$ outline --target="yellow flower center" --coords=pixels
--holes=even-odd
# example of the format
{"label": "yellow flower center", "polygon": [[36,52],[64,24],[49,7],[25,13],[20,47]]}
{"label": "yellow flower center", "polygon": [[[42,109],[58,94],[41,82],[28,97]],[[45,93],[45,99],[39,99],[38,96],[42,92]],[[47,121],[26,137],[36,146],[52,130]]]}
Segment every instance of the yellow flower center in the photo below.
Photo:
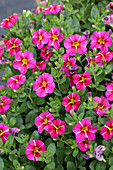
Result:
{"label": "yellow flower center", "polygon": [[104,106],[98,106],[96,107],[100,110],[102,110]]}
{"label": "yellow flower center", "polygon": [[105,44],[105,40],[101,38],[99,38],[98,42],[101,44]]}
{"label": "yellow flower center", "polygon": [[1,137],[4,133],[4,131],[0,130],[0,135]]}
{"label": "yellow flower center", "polygon": [[46,51],[46,55],[50,54],[48,53],[50,52]]}
{"label": "yellow flower center", "polygon": [[52,35],[53,41],[58,40],[58,36],[55,34]]}
{"label": "yellow flower center", "polygon": [[24,58],[22,61],[24,66],[24,64],[27,65],[28,64],[28,60]]}
{"label": "yellow flower center", "polygon": [[107,127],[110,133],[113,129],[113,126],[112,128],[108,127]]}
{"label": "yellow flower center", "polygon": [[41,41],[43,39],[42,35],[39,35],[39,40]]}
{"label": "yellow flower center", "polygon": [[16,46],[15,43],[13,43],[11,48],[14,48],[15,50]]}
{"label": "yellow flower center", "polygon": [[85,80],[85,77],[81,77],[79,82],[83,82],[84,84]]}
{"label": "yellow flower center", "polygon": [[74,41],[76,42],[73,42],[72,46],[75,46],[75,48],[78,48],[76,47],[80,45],[78,41]]}
{"label": "yellow flower center", "polygon": [[5,103],[1,103],[1,106],[5,105],[3,104]]}
{"label": "yellow flower center", "polygon": [[54,126],[57,131],[60,127],[59,125],[58,127],[54,125]]}
{"label": "yellow flower center", "polygon": [[74,104],[75,102],[75,101],[72,97],[70,100],[70,103]]}
{"label": "yellow flower center", "polygon": [[45,118],[43,123],[41,124],[47,124],[48,123],[48,119],[46,118]]}
{"label": "yellow flower center", "polygon": [[46,81],[43,81],[42,84],[43,87],[46,87],[47,83]]}
{"label": "yellow flower center", "polygon": [[33,150],[34,153],[39,153],[39,148],[37,147],[36,146]]}
{"label": "yellow flower center", "polygon": [[88,130],[88,128],[89,127],[86,126],[82,127],[82,130],[80,130],[86,133]]}
{"label": "yellow flower center", "polygon": [[90,63],[91,64],[94,66],[98,63],[94,60],[91,60]]}
{"label": "yellow flower center", "polygon": [[66,62],[66,67],[70,67],[71,65],[71,63],[70,62]]}
{"label": "yellow flower center", "polygon": [[110,8],[113,8],[113,4],[110,4]]}

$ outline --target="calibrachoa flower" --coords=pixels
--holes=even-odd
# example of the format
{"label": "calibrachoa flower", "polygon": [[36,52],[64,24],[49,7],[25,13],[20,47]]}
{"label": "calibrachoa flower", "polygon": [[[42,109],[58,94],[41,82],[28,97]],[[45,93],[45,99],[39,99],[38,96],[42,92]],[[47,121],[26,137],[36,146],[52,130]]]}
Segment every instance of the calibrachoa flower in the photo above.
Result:
{"label": "calibrachoa flower", "polygon": [[74,80],[72,81],[76,84],[76,88],[79,90],[84,90],[84,88],[90,85],[91,80],[89,79],[91,79],[90,75],[88,71],[84,72],[86,73],[80,74],[79,75],[77,74],[74,75]]}
{"label": "calibrachoa flower", "polygon": [[47,63],[43,61],[38,62],[36,63],[36,67],[40,70],[44,70],[46,67]]}
{"label": "calibrachoa flower", "polygon": [[46,150],[46,148],[43,142],[39,140],[31,140],[28,144],[26,148],[26,149],[25,153],[28,159],[31,160],[35,161],[39,161],[39,157],[41,157],[40,151],[45,152]]}
{"label": "calibrachoa flower", "polygon": [[62,105],[65,106],[65,110],[68,112],[70,112],[70,110],[74,109],[76,111],[78,108],[80,104],[80,97],[76,92],[72,92],[74,93],[71,93],[66,97],[63,98]]}
{"label": "calibrachoa flower", "polygon": [[98,106],[94,109],[92,110],[100,116],[103,116],[107,114],[107,109],[110,108],[111,108],[111,104],[109,104],[109,102],[104,96],[100,96],[102,97],[100,98],[96,96],[96,97],[93,98],[93,103],[97,101],[98,102]]}
{"label": "calibrachoa flower", "polygon": [[78,145],[79,149],[82,151],[87,151],[88,148],[89,150],[89,144],[90,140],[89,142],[88,138],[83,139],[85,140],[79,142]]}
{"label": "calibrachoa flower", "polygon": [[9,40],[4,40],[6,47],[7,48],[10,55],[12,56],[19,51],[20,51],[20,47],[18,47],[21,43],[20,39],[16,38],[12,38]]}
{"label": "calibrachoa flower", "polygon": [[105,96],[106,96],[108,100],[113,101],[113,83],[110,84],[106,87],[107,91],[106,90]]}
{"label": "calibrachoa flower", "polygon": [[56,49],[59,49],[60,48],[60,44],[59,44],[63,39],[63,35],[64,34],[60,33],[60,29],[57,27],[52,27],[48,33],[49,37],[48,46],[52,46],[51,45]]}
{"label": "calibrachoa flower", "polygon": [[109,4],[104,8],[106,8],[110,7],[112,10],[113,13],[113,2],[109,2]]}
{"label": "calibrachoa flower", "polygon": [[[43,9],[39,6],[38,6],[36,10],[36,14],[40,13],[40,11],[41,13]],[[46,6],[46,1],[42,1],[42,2],[39,3],[43,5]]]}
{"label": "calibrachoa flower", "polygon": [[0,85],[0,94],[2,92],[2,88],[4,88],[6,91],[6,87],[4,85]]}
{"label": "calibrachoa flower", "polygon": [[[109,15],[103,18],[103,21],[106,26],[110,26],[113,27],[113,14],[109,14]],[[110,30],[110,32],[111,32],[111,31]]]}
{"label": "calibrachoa flower", "polygon": [[35,82],[33,84],[33,90],[36,91],[37,96],[41,97],[45,97],[47,94],[48,93],[53,93],[55,87],[55,83],[53,81],[53,77],[48,73],[43,73],[43,74],[39,76]]}
{"label": "calibrachoa flower", "polygon": [[85,53],[86,53],[87,49],[86,47],[87,45],[87,41],[85,36],[81,36],[77,34],[73,35],[70,35],[70,37],[67,37],[64,42],[64,47],[67,48],[66,53],[71,56],[74,56],[76,52],[77,53],[78,53],[82,55]]}
{"label": "calibrachoa flower", "polygon": [[7,137],[8,137],[10,133],[9,132],[9,128],[6,124],[0,123],[0,138],[2,139],[3,143],[5,143],[7,139]]}
{"label": "calibrachoa flower", "polygon": [[13,63],[13,67],[16,69],[20,69],[19,70],[21,74],[26,74],[27,69],[30,68],[34,68],[36,64],[36,60],[33,58],[33,54],[31,52],[27,51],[24,51],[22,54],[22,51],[20,51],[15,55],[15,59]]}
{"label": "calibrachoa flower", "polygon": [[38,132],[41,134],[45,128],[46,131],[48,131],[49,126],[51,123],[51,122],[54,118],[55,117],[51,114],[49,113],[51,112],[46,111],[48,112],[44,112],[42,113],[37,117],[35,119],[35,125],[38,126]]}
{"label": "calibrachoa flower", "polygon": [[111,46],[112,42],[112,38],[108,36],[110,35],[105,31],[102,31],[98,32],[96,30],[90,38],[92,42],[91,43],[91,49],[98,48],[99,48],[104,51],[105,50],[107,50],[107,47]]}
{"label": "calibrachoa flower", "polygon": [[113,52],[107,51],[109,50],[103,50],[105,51],[100,51],[100,52],[95,54],[96,58],[96,60],[95,58],[96,62],[108,61],[112,60],[113,56]]}
{"label": "calibrachoa flower", "polygon": [[109,120],[111,121],[106,122],[104,126],[101,128],[100,133],[103,137],[103,138],[107,140],[112,138],[113,132],[113,119]]}
{"label": "calibrachoa flower", "polygon": [[88,62],[88,63],[87,67],[90,68],[90,64],[91,64],[95,67],[96,64],[100,66],[101,67],[103,63],[102,61],[98,61],[100,62],[96,61],[95,57],[86,57],[86,58]]}
{"label": "calibrachoa flower", "polygon": [[52,14],[50,13],[55,14],[59,12],[59,11],[63,10],[63,7],[61,5],[53,4],[52,5],[45,7],[44,13],[45,12],[47,14]]}
{"label": "calibrachoa flower", "polygon": [[73,87],[74,85],[74,78],[73,78],[76,73],[76,71],[73,72],[69,70],[66,72],[66,78],[67,76],[70,80],[70,87]]}
{"label": "calibrachoa flower", "polygon": [[25,82],[26,78],[26,76],[21,74],[20,75],[16,75],[8,79],[7,84],[7,86],[12,88],[13,89],[18,89],[20,84],[23,84]]}
{"label": "calibrachoa flower", "polygon": [[0,46],[0,61],[2,58],[1,54],[5,53],[4,52],[3,48],[4,47]]}
{"label": "calibrachoa flower", "polygon": [[0,115],[2,113],[6,113],[9,108],[9,103],[10,105],[11,101],[8,97],[5,96],[1,96],[0,107]]}
{"label": "calibrachoa flower", "polygon": [[67,127],[66,123],[65,122],[60,120],[61,119],[57,119],[53,121],[49,126],[48,132],[49,132],[51,137],[53,138],[57,138],[59,134],[60,135],[63,134],[65,131],[65,127]]}
{"label": "calibrachoa flower", "polygon": [[86,138],[89,140],[91,140],[91,141],[95,139],[95,134],[97,131],[97,129],[95,127],[91,126],[91,120],[89,119],[83,119],[80,121],[74,126],[73,131],[76,135],[76,142],[78,143],[82,141]]}
{"label": "calibrachoa flower", "polygon": [[102,154],[105,149],[105,146],[100,145],[94,149],[94,155],[96,156],[97,160],[106,162],[106,161],[103,156]]}
{"label": "calibrachoa flower", "polygon": [[2,21],[0,24],[1,27],[8,29],[14,25],[15,21],[19,20],[18,19],[18,14],[13,14],[15,15],[12,15]]}
{"label": "calibrachoa flower", "polygon": [[46,60],[50,58],[52,54],[52,52],[49,52],[48,48],[50,48],[50,46],[47,46],[43,47],[41,51],[40,56],[42,56],[43,60]]}
{"label": "calibrachoa flower", "polygon": [[66,71],[67,71],[69,67],[74,66],[76,68],[73,70],[77,70],[78,69],[78,65],[74,64],[76,63],[76,59],[74,58],[70,58],[69,60],[69,55],[67,54],[65,54],[62,56],[63,60],[63,64],[62,68]]}
{"label": "calibrachoa flower", "polygon": [[49,37],[47,33],[48,32],[43,29],[40,29],[38,30],[32,34],[32,38],[33,36],[32,41],[35,45],[36,45],[38,49],[40,49],[45,45],[43,44],[47,44],[49,39]]}

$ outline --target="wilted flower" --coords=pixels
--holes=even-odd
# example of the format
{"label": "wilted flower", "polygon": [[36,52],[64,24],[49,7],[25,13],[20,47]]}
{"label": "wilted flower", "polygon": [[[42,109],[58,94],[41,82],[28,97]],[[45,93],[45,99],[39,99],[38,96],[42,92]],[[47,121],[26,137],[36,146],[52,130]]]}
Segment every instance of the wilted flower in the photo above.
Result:
{"label": "wilted flower", "polygon": [[9,131],[10,133],[13,137],[14,138],[15,137],[15,133],[17,133],[21,130],[17,128],[13,128]]}
{"label": "wilted flower", "polygon": [[103,156],[102,154],[105,149],[105,146],[100,145],[94,149],[94,154],[99,161],[103,161],[106,162],[106,161]]}
{"label": "wilted flower", "polygon": [[109,14],[109,15],[103,18],[103,21],[106,26],[110,26],[113,27],[113,14]]}
{"label": "wilted flower", "polygon": [[90,31],[88,30],[86,31],[83,32],[83,33],[86,38],[86,39],[90,39],[89,38]]}

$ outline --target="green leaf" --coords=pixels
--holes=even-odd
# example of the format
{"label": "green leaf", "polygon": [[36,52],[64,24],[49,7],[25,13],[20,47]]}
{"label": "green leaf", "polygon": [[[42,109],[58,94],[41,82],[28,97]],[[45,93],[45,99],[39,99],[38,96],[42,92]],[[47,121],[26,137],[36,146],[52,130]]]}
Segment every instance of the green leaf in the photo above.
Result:
{"label": "green leaf", "polygon": [[27,144],[26,143],[24,144],[20,147],[20,153],[21,155],[25,155],[26,148]]}
{"label": "green leaf", "polygon": [[107,74],[111,72],[112,72],[113,67],[112,66],[111,64],[110,64],[106,66],[105,70],[105,74]]}
{"label": "green leaf", "polygon": [[75,162],[68,161],[67,164],[67,170],[76,170],[77,169],[74,163]]}
{"label": "green leaf", "polygon": [[85,109],[83,105],[81,104],[78,109],[76,113],[78,114],[76,115],[80,115],[80,114],[85,112]]}
{"label": "green leaf", "polygon": [[98,8],[97,9],[96,5],[93,5],[92,9],[91,10],[91,15],[90,13],[91,17],[91,18],[95,18],[95,15],[100,15]]}
{"label": "green leaf", "polygon": [[96,76],[96,81],[100,83],[101,82],[104,80],[105,75],[105,71],[102,69],[96,74],[95,78]]}
{"label": "green leaf", "polygon": [[109,169],[109,170],[113,170],[113,164]]}
{"label": "green leaf", "polygon": [[106,168],[106,163],[102,162],[98,162],[96,165],[96,170],[106,170],[107,166]]}
{"label": "green leaf", "polygon": [[11,127],[15,125],[16,121],[16,118],[14,117],[12,117],[9,122],[9,124]]}
{"label": "green leaf", "polygon": [[31,138],[30,140],[37,139],[38,140],[40,135],[37,130],[36,130],[32,133]]}
{"label": "green leaf", "polygon": [[98,162],[99,161],[95,160],[91,162],[89,167],[90,167],[91,170],[95,170],[96,168],[96,166]]}
{"label": "green leaf", "polygon": [[61,92],[56,88],[54,90],[54,94],[58,95],[56,96],[61,96]]}
{"label": "green leaf", "polygon": [[113,165],[113,157],[112,157],[110,158],[109,159],[108,163],[110,166]]}
{"label": "green leaf", "polygon": [[73,157],[76,157],[78,153],[78,149],[76,148],[73,152]]}
{"label": "green leaf", "polygon": [[3,142],[1,138],[0,139],[0,145],[3,145]]}
{"label": "green leaf", "polygon": [[20,109],[20,113],[22,113],[26,111],[27,107],[27,102],[25,102],[21,104]]}
{"label": "green leaf", "polygon": [[49,156],[53,156],[54,155],[56,151],[56,147],[54,143],[52,143],[47,147],[47,151],[49,151]]}
{"label": "green leaf", "polygon": [[72,149],[69,147],[65,147],[64,153],[67,155],[71,154],[72,153]]}
{"label": "green leaf", "polygon": [[105,125],[105,123],[109,120],[106,118],[102,118],[101,117],[100,122]]}
{"label": "green leaf", "polygon": [[33,109],[34,108],[34,104],[29,101],[27,102],[27,106],[29,109]]}
{"label": "green leaf", "polygon": [[100,91],[105,91],[106,90],[105,86],[101,85],[100,85],[95,88]]}
{"label": "green leaf", "polygon": [[19,137],[15,136],[15,140],[16,139],[18,143],[23,143],[22,139]]}
{"label": "green leaf", "polygon": [[49,170],[51,170],[55,168],[55,162],[52,162],[48,164],[47,167]]}
{"label": "green leaf", "polygon": [[12,71],[10,67],[8,66],[6,66],[5,69],[5,74],[9,79],[12,75]]}
{"label": "green leaf", "polygon": [[2,158],[0,156],[0,170],[3,170],[4,166],[4,162]]}
{"label": "green leaf", "polygon": [[83,112],[79,114],[78,119],[79,120],[81,120],[83,118],[84,114],[84,112]]}
{"label": "green leaf", "polygon": [[10,134],[7,139],[5,145],[6,148],[9,149],[10,149],[13,144],[13,136]]}
{"label": "green leaf", "polygon": [[37,105],[43,105],[45,102],[45,98],[40,97],[36,97],[34,100],[34,103]]}

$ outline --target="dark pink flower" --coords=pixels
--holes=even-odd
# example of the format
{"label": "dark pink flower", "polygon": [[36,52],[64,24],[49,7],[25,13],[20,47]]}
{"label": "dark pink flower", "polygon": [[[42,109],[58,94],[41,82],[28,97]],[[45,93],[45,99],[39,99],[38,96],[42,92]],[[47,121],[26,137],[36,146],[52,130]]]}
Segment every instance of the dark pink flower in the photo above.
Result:
{"label": "dark pink flower", "polygon": [[104,8],[106,8],[110,7],[112,10],[113,13],[113,2],[109,2],[109,4]]}
{"label": "dark pink flower", "polygon": [[41,160],[38,158],[41,157],[40,151],[45,152],[46,150],[46,148],[43,142],[39,140],[31,140],[28,144],[26,148],[26,149],[25,153],[27,157],[29,160],[37,161]]}
{"label": "dark pink flower", "polygon": [[103,63],[103,61],[98,61],[100,62],[96,61],[95,57],[86,57],[86,58],[88,62],[88,63],[87,67],[90,68],[90,64],[91,64],[95,67],[96,64],[100,66],[101,67]]}
{"label": "dark pink flower", "polygon": [[84,88],[90,85],[91,80],[89,79],[91,79],[90,75],[88,71],[84,72],[86,73],[80,74],[79,75],[77,74],[74,75],[74,80],[73,80],[76,85],[76,88],[79,90],[84,90]]}
{"label": "dark pink flower", "polygon": [[4,47],[0,46],[0,61],[2,58],[1,54],[5,53],[4,52],[3,48]]}
{"label": "dark pink flower", "polygon": [[40,49],[45,45],[43,44],[47,44],[49,39],[49,37],[47,33],[48,32],[43,29],[40,29],[36,31],[32,34],[33,39],[32,37],[32,42],[36,45],[38,49]]}
{"label": "dark pink flower", "polygon": [[13,14],[15,15],[12,15],[2,21],[0,24],[1,27],[8,29],[14,25],[15,21],[19,20],[18,19],[18,14]]}
{"label": "dark pink flower", "polygon": [[4,96],[1,96],[0,107],[0,115],[2,113],[6,113],[9,108],[9,106],[11,102],[11,101],[8,97]]}
{"label": "dark pink flower", "polygon": [[12,88],[13,89],[18,89],[20,84],[24,84],[25,80],[26,80],[26,76],[21,74],[20,75],[16,75],[8,79],[7,84],[7,86]]}
{"label": "dark pink flower", "polygon": [[79,142],[84,140],[86,137],[88,140],[92,140],[91,141],[95,139],[95,134],[97,131],[97,129],[95,127],[91,126],[91,120],[89,119],[83,119],[80,121],[74,126],[73,131],[76,135],[76,142],[79,143]]}
{"label": "dark pink flower", "polygon": [[14,54],[18,52],[19,50],[20,52],[20,47],[18,47],[21,43],[20,39],[16,38],[11,38],[11,39],[7,41],[6,39],[6,41],[4,40],[6,47],[7,48],[10,55],[13,56],[14,56]]}
{"label": "dark pink flower", "polygon": [[51,112],[46,111],[48,112],[44,112],[42,113],[37,117],[35,119],[35,125],[38,126],[38,132],[41,134],[45,128],[46,131],[48,131],[49,126],[51,123],[51,122],[54,118],[55,117],[51,114],[49,113]]}
{"label": "dark pink flower", "polygon": [[109,86],[108,84],[106,88],[107,90],[105,94],[105,96],[106,96],[108,100],[113,101],[113,83],[110,83]]}
{"label": "dark pink flower", "polygon": [[67,127],[66,123],[65,122],[60,120],[61,119],[57,119],[53,121],[49,126],[48,132],[49,132],[51,137],[53,138],[57,138],[59,134],[60,135],[63,134],[65,131],[65,127]]}
{"label": "dark pink flower", "polygon": [[60,48],[60,44],[59,44],[63,39],[63,35],[64,34],[60,33],[60,29],[57,27],[52,27],[48,33],[49,37],[48,46],[52,46],[51,45],[56,49],[59,49]]}
{"label": "dark pink flower", "polygon": [[66,71],[64,72],[68,71],[68,68],[72,66],[76,67],[75,68],[74,70],[77,70],[78,69],[78,65],[74,64],[76,63],[76,59],[74,58],[70,58],[69,60],[69,55],[67,54],[65,54],[62,56],[63,60],[63,64],[62,68]]}
{"label": "dark pink flower", "polygon": [[93,98],[93,103],[97,101],[98,103],[97,107],[94,109],[92,110],[100,116],[103,116],[107,114],[107,109],[110,108],[111,108],[111,104],[109,104],[109,102],[104,96],[100,96],[102,97],[100,98],[96,96],[96,97]]}
{"label": "dark pink flower", "polygon": [[43,61],[38,62],[36,63],[36,67],[40,70],[42,70],[46,69],[46,67],[47,63]]}
{"label": "dark pink flower", "polygon": [[74,76],[76,73],[76,71],[73,72],[69,70],[66,72],[66,78],[67,76],[70,80],[70,87],[73,87],[74,85]]}
{"label": "dark pink flower", "polygon": [[1,138],[3,143],[5,143],[7,139],[7,137],[8,137],[10,133],[9,132],[9,127],[6,125],[2,123],[0,123],[0,138]]}
{"label": "dark pink flower", "polygon": [[45,12],[47,14],[52,14],[50,13],[55,14],[59,12],[59,11],[63,10],[63,7],[61,5],[53,4],[52,5],[45,7],[44,13]]}
{"label": "dark pink flower", "polygon": [[[36,10],[36,14],[40,13],[40,11],[41,13],[43,9],[39,6],[38,6]],[[43,1],[38,4],[40,4],[46,6],[46,1]]]}
{"label": "dark pink flower", "polygon": [[78,145],[78,146],[80,150],[85,152],[85,150],[86,152],[88,148],[89,150],[89,146],[90,140],[89,142],[88,138],[83,139],[85,140],[79,142]]}
{"label": "dark pink flower", "polygon": [[53,81],[53,77],[48,73],[43,73],[43,74],[39,76],[35,82],[33,84],[33,90],[36,91],[37,96],[41,97],[45,97],[47,94],[48,93],[53,93],[55,87],[55,83]]}
{"label": "dark pink flower", "polygon": [[43,60],[46,60],[50,58],[52,54],[52,52],[49,52],[48,48],[50,48],[50,46],[47,46],[43,47],[41,51],[40,56],[42,56]]}
{"label": "dark pink flower", "polygon": [[13,128],[9,131],[10,133],[13,137],[14,138],[15,137],[15,133],[17,133],[21,130],[17,128]]}
{"label": "dark pink flower", "polygon": [[62,105],[65,106],[65,110],[68,112],[70,112],[70,110],[74,109],[76,111],[78,108],[80,104],[80,97],[76,92],[72,92],[74,93],[71,93],[66,97],[63,98]]}
{"label": "dark pink flower", "polygon": [[109,120],[111,121],[106,122],[104,126],[101,128],[100,133],[103,137],[103,138],[107,140],[112,138],[113,132],[113,119]]}
{"label": "dark pink flower", "polygon": [[77,53],[78,53],[82,55],[85,53],[86,53],[87,49],[86,47],[87,45],[87,41],[85,36],[81,36],[77,34],[73,35],[70,35],[70,37],[67,37],[64,42],[64,47],[67,48],[66,53],[71,56],[74,56],[76,52]]}
{"label": "dark pink flower", "polygon": [[96,30],[90,38],[92,42],[91,43],[91,49],[98,48],[99,48],[104,51],[105,50],[107,50],[107,47],[111,46],[112,42],[112,39],[106,31],[102,31],[98,32]]}
{"label": "dark pink flower", "polygon": [[108,61],[112,60],[113,56],[113,52],[108,51],[108,48],[107,50],[101,51],[100,52],[95,54],[96,58],[96,60],[95,58],[96,62],[103,62],[101,61],[105,62],[103,61]]}
{"label": "dark pink flower", "polygon": [[27,51],[24,51],[22,54],[22,51],[20,51],[15,55],[15,59],[13,63],[13,67],[16,69],[20,69],[19,70],[21,74],[26,74],[28,68],[34,68],[36,64],[36,60],[33,58],[33,54],[31,52]]}

